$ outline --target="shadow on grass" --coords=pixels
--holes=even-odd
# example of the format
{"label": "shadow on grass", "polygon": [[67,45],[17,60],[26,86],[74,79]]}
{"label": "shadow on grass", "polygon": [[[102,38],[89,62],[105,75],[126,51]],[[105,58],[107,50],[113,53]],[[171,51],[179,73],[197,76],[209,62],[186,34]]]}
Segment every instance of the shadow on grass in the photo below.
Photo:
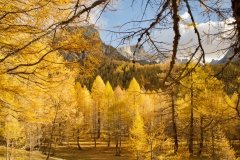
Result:
{"label": "shadow on grass", "polygon": [[57,147],[54,157],[69,160],[131,160],[129,151],[128,153],[124,148],[122,151],[122,155],[120,156],[115,156],[115,148],[113,147],[104,147],[102,146],[98,148],[86,147],[82,148],[82,150],[78,150],[77,147],[71,146],[70,147],[66,146],[59,146],[61,147]]}

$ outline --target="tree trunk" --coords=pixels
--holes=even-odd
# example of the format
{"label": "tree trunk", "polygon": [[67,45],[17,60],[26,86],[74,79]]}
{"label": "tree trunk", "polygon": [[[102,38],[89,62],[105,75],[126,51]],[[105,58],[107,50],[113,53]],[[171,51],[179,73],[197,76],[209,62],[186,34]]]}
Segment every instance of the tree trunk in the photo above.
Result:
{"label": "tree trunk", "polygon": [[119,154],[120,156],[121,152],[122,147],[121,149],[122,144],[122,140],[121,133],[120,132],[120,137],[119,141],[120,139],[119,150]]}
{"label": "tree trunk", "polygon": [[234,49],[235,56],[240,55],[240,1],[238,0],[230,0],[232,1],[232,5],[233,17],[234,17],[236,21],[235,21],[237,37],[237,43]]}
{"label": "tree trunk", "polygon": [[139,151],[137,151],[137,160],[139,160]]}
{"label": "tree trunk", "polygon": [[119,151],[119,140],[117,135],[116,142],[116,154],[114,155],[119,156],[120,156]]}
{"label": "tree trunk", "polygon": [[153,143],[151,141],[150,152],[150,159],[153,160]]}
{"label": "tree trunk", "polygon": [[80,129],[78,127],[77,132],[77,145],[79,150],[83,150],[82,149],[80,145]]}
{"label": "tree trunk", "polygon": [[41,144],[40,145],[42,149],[42,153],[45,154],[46,152],[46,127],[44,127],[43,137],[41,141]]}
{"label": "tree trunk", "polygon": [[68,139],[70,139],[68,135],[67,137],[67,143],[69,148],[70,146],[70,140]]}
{"label": "tree trunk", "polygon": [[13,147],[14,143],[12,139],[11,144],[11,149],[9,155],[9,160],[11,160],[12,153],[13,151]]}
{"label": "tree trunk", "polygon": [[48,151],[46,159],[47,160],[50,158],[52,147],[52,141],[53,135],[54,127],[53,125],[50,138],[48,144]]}
{"label": "tree trunk", "polygon": [[[238,93],[238,98],[236,103],[236,107],[235,107],[237,114],[238,118],[240,118],[240,107],[239,109],[240,101],[240,93]],[[240,90],[240,88],[237,89]]]}
{"label": "tree trunk", "polygon": [[[108,116],[108,147],[110,147],[111,138],[110,127],[110,116],[108,115],[107,118]],[[110,110],[109,98],[108,100],[108,113],[109,115]]]}
{"label": "tree trunk", "polygon": [[58,144],[61,145],[62,145],[63,134],[62,127],[62,123],[59,123],[59,128],[58,133],[59,131],[58,135],[59,133],[59,137]]}
{"label": "tree trunk", "polygon": [[213,126],[211,129],[211,141],[212,155],[212,159],[214,160],[215,158],[215,142],[214,137]]}
{"label": "tree trunk", "polygon": [[172,103],[171,107],[172,111],[172,119],[173,131],[174,145],[174,153],[176,154],[178,150],[178,143],[177,128],[175,114],[175,108],[174,95],[174,91],[172,91]]}
{"label": "tree trunk", "polygon": [[56,111],[53,122],[52,121],[52,126],[50,138],[48,146],[49,148],[48,149],[48,153],[46,159],[47,160],[51,157],[50,156],[52,148],[52,144],[53,134],[55,129],[55,125],[58,113],[59,109],[59,105],[56,106]]}
{"label": "tree trunk", "polygon": [[29,160],[31,160],[31,155],[32,149],[31,142],[32,144],[31,137],[31,125],[28,127],[30,127],[29,136]]}
{"label": "tree trunk", "polygon": [[98,119],[97,114],[97,105],[95,102],[94,109],[93,113],[94,111],[93,118],[93,130],[92,131],[93,135],[92,133],[94,142],[94,146],[96,149],[96,144],[97,130],[98,126],[97,119]]}
{"label": "tree trunk", "polygon": [[96,148],[97,147],[96,138],[96,132],[94,130],[94,138],[93,136],[94,140],[94,147]]}
{"label": "tree trunk", "polygon": [[111,137],[110,133],[108,133],[108,147],[110,147]]}
{"label": "tree trunk", "polygon": [[55,138],[54,141],[54,149],[52,154],[55,155],[55,153],[57,146],[57,138]]}
{"label": "tree trunk", "polygon": [[116,156],[120,156],[121,154],[121,134],[117,134],[116,143]]}
{"label": "tree trunk", "polygon": [[[192,82],[191,83],[191,87],[190,90],[191,94],[191,98],[190,113],[190,119],[189,134],[189,138],[188,145],[190,156],[193,156],[193,125],[194,121],[193,112],[193,97],[194,99],[193,92],[193,82]],[[192,74],[191,75],[191,82],[192,81]]]}
{"label": "tree trunk", "polygon": [[101,115],[100,110],[100,106],[98,106],[98,114],[97,118],[98,116],[97,123],[98,123],[97,130],[97,138],[99,139],[100,138],[101,126],[101,116],[100,118]]}
{"label": "tree trunk", "polygon": [[204,135],[203,131],[204,133],[203,128],[203,118],[201,115],[200,120],[200,138],[199,149],[198,156],[201,157],[202,156],[203,144],[204,140],[204,136],[203,133]]}
{"label": "tree trunk", "polygon": [[[240,1],[238,0],[232,0],[232,4],[233,16],[235,18],[236,22],[237,29],[238,35],[238,40],[240,40],[240,36],[239,38],[240,32]],[[237,42],[240,43],[240,41]]]}
{"label": "tree trunk", "polygon": [[7,136],[6,141],[6,160],[9,160],[9,152],[8,149],[9,151],[8,145],[9,147],[9,140]]}

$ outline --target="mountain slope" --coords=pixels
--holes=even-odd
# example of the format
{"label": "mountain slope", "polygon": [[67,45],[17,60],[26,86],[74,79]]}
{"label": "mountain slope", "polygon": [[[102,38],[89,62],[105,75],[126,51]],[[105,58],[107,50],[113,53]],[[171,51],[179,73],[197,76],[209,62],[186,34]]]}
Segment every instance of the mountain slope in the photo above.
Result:
{"label": "mountain slope", "polygon": [[[218,60],[213,60],[212,59],[211,64],[224,64],[228,62],[230,58],[234,55],[234,49],[232,48],[230,48],[226,53],[224,57],[222,59]],[[240,60],[240,56],[238,55],[236,55],[232,60],[231,62],[236,62]]]}

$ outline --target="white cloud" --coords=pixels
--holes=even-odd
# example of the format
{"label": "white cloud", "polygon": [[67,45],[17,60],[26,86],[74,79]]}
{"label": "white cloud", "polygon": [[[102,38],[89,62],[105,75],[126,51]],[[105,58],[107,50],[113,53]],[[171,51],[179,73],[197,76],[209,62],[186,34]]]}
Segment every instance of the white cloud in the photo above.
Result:
{"label": "white cloud", "polygon": [[[102,14],[101,16],[102,12],[103,6],[99,6],[101,7],[97,7],[91,12],[90,13],[89,21],[91,24],[95,24],[95,25],[100,28],[104,28],[108,27],[108,21]],[[110,4],[108,4],[107,8],[105,8],[104,12],[109,12],[113,10],[115,10],[121,5],[121,1],[117,0],[113,1],[111,1]]]}
{"label": "white cloud", "polygon": [[186,12],[181,15],[180,16],[181,18],[186,20],[190,18],[190,16],[188,12]]}
{"label": "white cloud", "polygon": [[103,17],[99,14],[102,14],[100,13],[101,11],[100,9],[96,9],[96,10],[90,13],[89,18],[89,22],[90,24],[94,24],[98,27],[103,28],[108,25],[108,21]]}
{"label": "white cloud", "polygon": [[[230,46],[230,42],[228,41],[223,41],[221,37],[217,36],[207,36],[207,34],[215,34],[220,32],[221,31],[225,31],[232,28],[232,26],[228,24],[234,20],[230,17],[228,20],[224,21],[219,21],[213,22],[213,21],[202,23],[197,24],[197,27],[201,37],[202,44],[206,54],[206,61],[210,61],[213,59],[218,59],[224,56],[224,52],[218,51],[219,50],[226,48]],[[191,52],[191,54],[194,50],[195,49],[189,50],[191,49],[184,49],[194,45],[198,44],[197,34],[195,32],[193,27],[190,27],[185,24],[181,23],[180,24],[179,26],[181,35],[179,48],[184,50],[181,50],[179,55],[184,56],[185,56],[186,52]],[[169,43],[172,44],[174,34],[172,29],[168,29],[156,34],[155,38],[156,40]],[[169,45],[168,48],[171,49],[172,45]],[[184,14],[186,19],[187,15]]]}

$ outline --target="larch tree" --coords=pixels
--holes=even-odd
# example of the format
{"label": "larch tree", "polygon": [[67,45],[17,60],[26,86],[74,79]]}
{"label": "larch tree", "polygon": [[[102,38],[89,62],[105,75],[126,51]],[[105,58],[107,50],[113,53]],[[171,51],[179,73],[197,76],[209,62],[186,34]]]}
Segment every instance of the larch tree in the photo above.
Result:
{"label": "larch tree", "polygon": [[226,136],[219,126],[214,129],[214,133],[215,132],[213,139],[214,139],[211,146],[216,148],[212,148],[212,153],[211,157],[214,159],[234,159],[232,160],[236,159],[236,154],[234,150],[230,144],[228,138],[227,140]]}
{"label": "larch tree", "polygon": [[150,92],[146,92],[143,96],[145,108],[146,108],[143,113],[143,117],[145,126],[145,131],[147,136],[146,151],[146,157],[151,160],[156,159],[161,157],[163,158],[167,154],[166,150],[172,151],[171,150],[172,146],[172,142],[170,138],[167,136],[165,132],[167,124],[165,118],[162,117],[164,116],[158,116],[163,113],[164,114],[161,109],[166,109],[167,106],[168,108],[168,103],[162,101],[165,99],[166,101],[166,96],[159,94],[161,93]]}
{"label": "larch tree", "polygon": [[6,118],[6,119],[2,132],[2,136],[5,138],[6,142],[6,158],[7,160],[11,160],[12,159],[11,156],[13,156],[13,151],[14,145],[18,144],[17,143],[17,142],[21,142],[21,139],[24,138],[23,125],[18,121],[17,117],[13,117],[12,115],[8,115]]}
{"label": "larch tree", "polygon": [[114,106],[114,132],[116,147],[116,156],[120,156],[121,155],[122,145],[123,138],[124,132],[128,131],[128,124],[130,123],[129,120],[130,117],[128,113],[129,113],[129,111],[127,107],[127,103],[125,100],[125,92],[118,86],[117,86],[114,92],[114,97],[115,101]]}
{"label": "larch tree", "polygon": [[[65,78],[61,75],[59,71],[62,73],[66,70],[65,66],[66,62],[63,59],[61,53],[57,52],[61,49],[70,49],[75,47],[77,43],[69,44],[60,43],[56,44],[57,40],[63,32],[65,27],[72,22],[78,22],[78,27],[89,24],[86,21],[89,12],[98,6],[104,5],[108,1],[102,0],[93,2],[65,0],[26,0],[11,0],[13,1],[3,0],[0,4],[0,24],[1,22],[0,31],[1,36],[0,45],[0,69],[1,73],[0,77],[1,85],[0,89],[3,94],[0,97],[1,108],[2,107],[17,111],[20,107],[16,108],[8,96],[20,96],[26,91],[22,91],[30,86],[40,92],[39,88],[44,89],[52,87]],[[83,44],[85,50],[91,50],[89,46],[89,41],[80,36],[84,31],[72,38],[73,39],[77,37],[85,40]],[[90,41],[95,41],[100,48],[100,44],[95,35],[93,35]],[[98,49],[96,48],[91,52],[95,52]],[[30,96],[25,95],[28,100]],[[91,60],[92,63],[97,60]],[[68,46],[72,44],[72,48]]]}
{"label": "larch tree", "polygon": [[230,107],[235,110],[236,116],[240,118],[240,94],[237,92],[233,92],[235,93],[230,96],[232,97],[227,97],[227,102]]}
{"label": "larch tree", "polygon": [[[204,144],[204,142],[208,141],[213,141],[215,136],[215,127],[219,126],[223,127],[226,121],[232,121],[233,114],[233,109],[228,107],[226,101],[226,95],[223,83],[216,78],[209,76],[209,74],[212,74],[212,70],[207,66],[199,66],[201,67],[196,67],[189,77],[186,78],[181,84],[181,89],[178,96],[182,97],[182,100],[178,100],[177,104],[179,108],[178,113],[181,123],[188,123],[189,125],[184,127],[188,127],[188,147],[190,156],[195,156],[195,152],[200,158],[203,154],[204,148],[207,148],[207,144]],[[194,143],[198,140],[198,151],[196,152],[195,151]],[[212,140],[208,138],[212,136]]]}
{"label": "larch tree", "polygon": [[140,114],[137,108],[135,111],[135,115],[134,117],[132,126],[130,130],[130,138],[129,142],[130,144],[130,148],[133,152],[136,157],[137,160],[145,159],[146,154],[147,140],[147,135],[145,131],[145,127],[143,119]]}
{"label": "larch tree", "polygon": [[101,133],[103,124],[102,121],[103,116],[103,112],[102,112],[104,108],[104,93],[105,85],[101,77],[99,76],[98,75],[93,83],[93,84],[91,92],[92,97],[94,102],[93,105],[92,120],[93,118],[93,128],[92,132],[95,144],[95,148],[96,146],[96,139],[100,138]]}
{"label": "larch tree", "polygon": [[174,147],[174,153],[176,154],[178,151],[178,145],[179,147],[178,140],[178,136],[177,125],[176,110],[177,110],[176,106],[177,88],[176,90],[173,86],[171,93],[170,92],[171,96],[170,95],[171,99],[171,118],[173,131]]}
{"label": "larch tree", "polygon": [[[75,80],[75,76],[70,74],[64,81],[61,81],[61,85],[57,85],[53,87],[52,87],[48,90],[47,94],[41,95],[43,96],[45,101],[44,102],[48,109],[43,112],[48,112],[46,124],[46,126],[45,143],[47,143],[46,151],[47,155],[47,159],[49,159],[52,154],[54,154],[53,146],[54,144],[54,149],[56,148],[57,142],[62,135],[58,135],[57,130],[58,132],[61,123],[63,122],[67,122],[71,121],[71,115],[75,113],[74,109],[76,105],[76,95],[74,85]],[[64,129],[72,133],[72,129],[71,126],[67,126],[69,127]],[[67,135],[67,139],[69,142],[70,135],[73,135],[70,133],[64,133]]]}
{"label": "larch tree", "polygon": [[76,109],[76,115],[75,119],[76,123],[76,128],[77,132],[76,135],[78,149],[82,150],[81,149],[80,142],[80,136],[83,135],[85,136],[90,132],[91,128],[91,123],[89,123],[89,119],[91,119],[92,100],[90,93],[86,87],[82,87],[80,83],[78,81],[75,86],[76,100],[77,100]]}
{"label": "larch tree", "polygon": [[208,75],[204,73],[204,72],[201,67],[196,67],[193,73],[192,71],[189,76],[184,79],[182,83],[182,93],[179,94],[182,94],[185,100],[188,104],[187,110],[184,110],[185,113],[189,114],[189,124],[188,131],[189,129],[188,138],[188,148],[190,156],[193,156],[194,152],[193,146],[194,140],[194,126],[196,114],[195,110],[196,110],[198,106],[197,104],[199,96],[198,95],[200,91],[204,89],[200,87],[202,87],[203,86],[206,79]]}
{"label": "larch tree", "polygon": [[140,104],[142,101],[141,94],[142,96],[141,91],[141,89],[139,84],[138,83],[134,77],[130,82],[130,83],[127,89],[127,93],[128,103],[129,101],[128,105],[132,108],[131,109],[133,112],[134,113],[136,109],[139,109],[140,112],[142,110],[140,110],[139,106],[140,108]]}
{"label": "larch tree", "polygon": [[107,139],[107,146],[110,147],[110,145],[112,137],[111,138],[113,131],[113,121],[114,111],[115,113],[114,108],[114,92],[110,83],[108,82],[107,82],[105,87],[104,94],[104,105],[105,105],[104,109],[103,113],[104,111],[105,117],[104,115],[105,122],[103,122],[105,125],[105,127],[104,127],[106,131]]}

